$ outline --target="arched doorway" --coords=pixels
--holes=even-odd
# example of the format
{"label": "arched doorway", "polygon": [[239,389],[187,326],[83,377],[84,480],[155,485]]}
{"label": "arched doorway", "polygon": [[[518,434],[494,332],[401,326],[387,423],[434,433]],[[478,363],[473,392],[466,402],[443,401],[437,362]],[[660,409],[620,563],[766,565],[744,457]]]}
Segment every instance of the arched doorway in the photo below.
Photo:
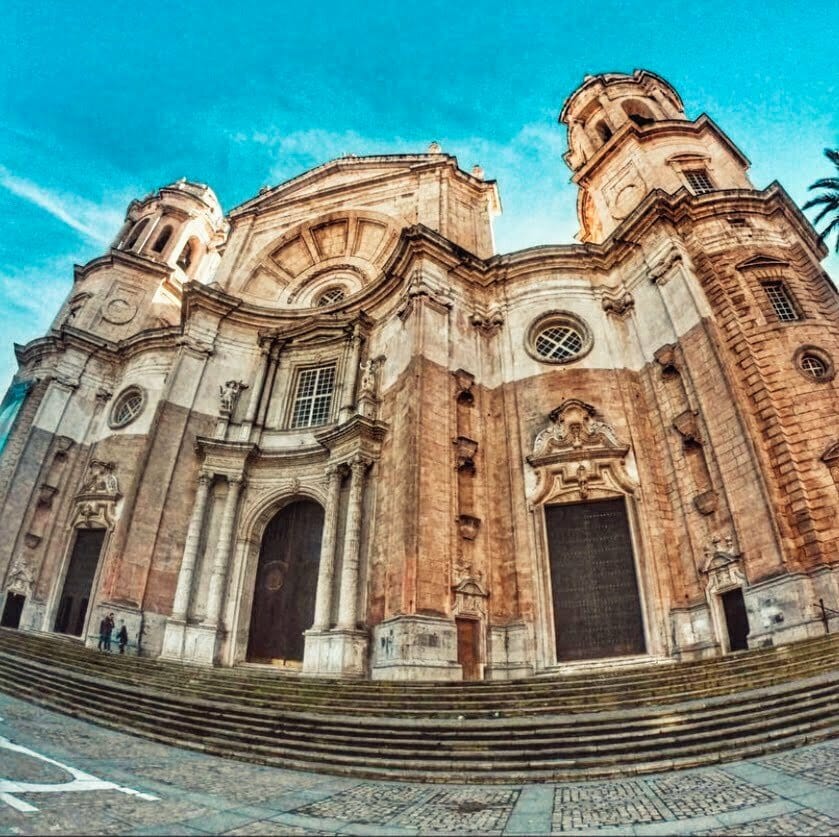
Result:
{"label": "arched doorway", "polygon": [[302,499],[286,506],[270,521],[263,535],[258,562],[251,615],[247,659],[253,662],[265,662],[274,659],[303,661],[304,633],[313,623],[324,512],[318,503]]}

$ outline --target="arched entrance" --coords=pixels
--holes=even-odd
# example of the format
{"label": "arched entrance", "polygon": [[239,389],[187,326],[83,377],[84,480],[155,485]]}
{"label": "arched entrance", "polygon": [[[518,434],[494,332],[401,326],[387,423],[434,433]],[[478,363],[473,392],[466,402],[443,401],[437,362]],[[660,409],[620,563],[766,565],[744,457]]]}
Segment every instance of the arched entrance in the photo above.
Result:
{"label": "arched entrance", "polygon": [[324,512],[319,504],[310,500],[301,500],[289,504],[279,511],[266,527],[262,540],[258,563],[251,615],[247,655],[247,661],[264,662],[274,659],[303,661],[304,633],[313,623]]}

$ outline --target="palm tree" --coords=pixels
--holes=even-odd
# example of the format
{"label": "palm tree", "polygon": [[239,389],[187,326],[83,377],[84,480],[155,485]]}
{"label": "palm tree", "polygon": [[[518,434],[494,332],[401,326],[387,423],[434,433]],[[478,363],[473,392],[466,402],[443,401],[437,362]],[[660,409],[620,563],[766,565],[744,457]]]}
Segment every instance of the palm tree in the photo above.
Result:
{"label": "palm tree", "polygon": [[[823,193],[805,203],[803,208],[807,209],[819,205],[823,206],[814,219],[812,224],[817,225],[826,216],[832,214],[827,225],[819,235],[820,241],[825,241],[832,233],[836,233],[835,251],[839,254],[839,176],[818,179],[808,189],[825,189]],[[824,153],[839,171],[839,149],[825,149]]]}

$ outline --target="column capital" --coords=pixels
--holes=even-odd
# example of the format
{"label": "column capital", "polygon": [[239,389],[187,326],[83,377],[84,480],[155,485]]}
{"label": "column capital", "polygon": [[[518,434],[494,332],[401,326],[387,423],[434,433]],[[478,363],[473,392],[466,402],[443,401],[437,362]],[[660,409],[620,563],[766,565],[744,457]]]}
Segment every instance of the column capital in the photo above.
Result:
{"label": "column capital", "polygon": [[227,482],[230,487],[236,486],[240,490],[246,486],[246,478],[242,475],[233,475],[231,476],[227,476]]}
{"label": "column capital", "polygon": [[197,480],[199,485],[206,486],[208,485],[215,475],[212,471],[205,469],[200,469]]}
{"label": "column capital", "polygon": [[355,454],[348,464],[353,474],[362,474],[373,464],[373,460],[360,454]]}

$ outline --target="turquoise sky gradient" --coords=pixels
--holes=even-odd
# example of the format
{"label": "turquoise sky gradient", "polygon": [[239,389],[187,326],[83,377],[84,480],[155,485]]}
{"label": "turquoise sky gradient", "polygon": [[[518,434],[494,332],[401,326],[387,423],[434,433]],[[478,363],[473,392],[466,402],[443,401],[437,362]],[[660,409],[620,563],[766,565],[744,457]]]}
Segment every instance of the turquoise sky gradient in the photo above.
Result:
{"label": "turquoise sky gradient", "polygon": [[[5,4],[0,39],[0,209],[5,226],[0,245],[0,393],[16,369],[11,344],[41,336],[72,284],[72,266],[102,254],[116,233],[130,200],[183,176],[212,185],[226,211],[259,191],[343,153],[423,152],[434,139],[467,170],[478,162],[499,183],[504,213],[495,223],[497,247],[501,253],[537,244],[570,242],[576,230],[575,193],[563,162],[565,131],[555,122],[562,103],[588,73],[646,68],[664,76],[679,90],[691,119],[706,111],[752,160],[751,178],[759,189],[777,178],[799,204],[805,202],[809,183],[832,172],[821,150],[839,146],[837,19],[835,2],[688,3],[454,3],[431,0],[417,5],[371,3],[205,2],[12,2]],[[826,268],[837,279],[839,263],[832,257]]]}

